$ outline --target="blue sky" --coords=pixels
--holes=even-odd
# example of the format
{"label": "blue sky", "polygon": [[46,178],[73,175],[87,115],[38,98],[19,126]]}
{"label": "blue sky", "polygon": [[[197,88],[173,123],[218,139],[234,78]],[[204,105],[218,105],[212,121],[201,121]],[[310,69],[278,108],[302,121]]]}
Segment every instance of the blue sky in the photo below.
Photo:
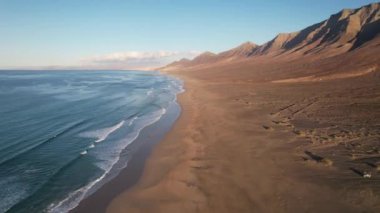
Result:
{"label": "blue sky", "polygon": [[0,68],[47,66],[85,66],[91,63],[95,66],[111,66],[113,62],[119,62],[125,59],[122,63],[117,64],[116,68],[136,68],[145,64],[154,66],[184,56],[190,57],[202,51],[208,50],[217,52],[231,48],[245,41],[250,41],[261,44],[271,39],[280,32],[292,32],[321,21],[344,8],[355,8],[373,2],[365,0],[276,0],[270,1],[246,0],[97,0],[0,0]]}

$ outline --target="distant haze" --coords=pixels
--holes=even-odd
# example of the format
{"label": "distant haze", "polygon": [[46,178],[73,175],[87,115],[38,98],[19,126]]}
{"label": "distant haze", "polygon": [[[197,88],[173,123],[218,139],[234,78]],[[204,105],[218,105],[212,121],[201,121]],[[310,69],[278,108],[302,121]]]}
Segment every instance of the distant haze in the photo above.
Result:
{"label": "distant haze", "polygon": [[56,68],[79,69],[152,69],[182,58],[193,58],[201,52],[208,50],[214,52],[219,52],[247,41],[263,44],[281,32],[291,32],[299,30],[313,23],[317,23],[344,8],[355,8],[374,2],[366,0],[330,0],[312,1],[298,0],[284,1],[278,0],[274,1],[244,0],[237,1],[223,0],[200,0],[184,1],[162,0],[132,0],[128,1],[114,0],[105,1],[99,0],[36,0],[32,1],[18,0],[2,0],[0,4],[0,69],[43,69]]}

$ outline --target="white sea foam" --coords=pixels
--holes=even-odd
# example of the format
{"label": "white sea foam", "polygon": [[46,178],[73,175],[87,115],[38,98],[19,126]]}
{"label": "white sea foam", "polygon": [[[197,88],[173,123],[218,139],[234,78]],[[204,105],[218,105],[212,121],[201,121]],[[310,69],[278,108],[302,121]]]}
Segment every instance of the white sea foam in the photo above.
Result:
{"label": "white sea foam", "polygon": [[130,120],[128,124],[128,126],[131,126],[133,123],[138,117],[139,116],[135,116],[131,119]]}
{"label": "white sea foam", "polygon": [[79,154],[83,155],[86,155],[87,154],[87,150],[83,151]]}
{"label": "white sea foam", "polygon": [[106,176],[108,172],[106,172],[100,177],[95,180],[84,187],[77,190],[69,194],[67,198],[55,205],[54,203],[49,206],[47,210],[47,212],[56,213],[68,212],[72,209],[76,207],[80,201],[84,198],[86,192],[105,177]]}
{"label": "white sea foam", "polygon": [[122,127],[125,122],[124,120],[115,125],[110,127],[97,130],[86,132],[80,134],[81,137],[93,138],[97,138],[98,139],[94,142],[98,143],[104,141],[110,134],[114,132],[118,129]]}
{"label": "white sea foam", "polygon": [[[163,108],[160,110],[152,113],[138,118],[141,123],[133,132],[128,135],[128,137],[122,140],[122,146],[115,150],[114,156],[117,156],[112,160],[105,164],[97,164],[100,168],[104,170],[103,175],[91,182],[85,186],[69,194],[67,198],[63,200],[58,203],[54,203],[49,206],[47,210],[48,212],[55,213],[67,212],[75,208],[79,203],[95,185],[104,179],[108,174],[111,170],[113,166],[120,160],[120,155],[124,148],[125,148],[135,140],[136,140],[140,133],[142,129],[146,127],[151,125],[156,122],[166,113],[166,109]],[[119,126],[120,122],[118,125],[112,126],[114,127]],[[122,126],[121,124],[119,128]],[[109,159],[107,155],[108,161]]]}
{"label": "white sea foam", "polygon": [[[141,130],[148,126],[149,126],[156,122],[166,113],[166,109],[162,108],[161,109],[148,114],[142,116],[135,119],[136,124],[133,128],[133,131],[126,136],[122,141],[121,139],[121,146],[117,148],[116,147],[111,151],[112,153],[105,154],[104,150],[103,149],[101,153],[98,153],[97,157],[99,161],[96,165],[100,168],[104,170],[108,170],[108,168],[112,167],[115,163],[119,161],[120,155],[123,149],[126,147],[136,139],[139,135]],[[115,159],[111,161],[110,160],[110,159]]]}
{"label": "white sea foam", "polygon": [[21,181],[21,178],[16,176],[10,176],[12,177],[7,177],[0,179],[0,186],[2,189],[0,192],[1,201],[0,204],[0,212],[4,212],[8,211],[11,207],[29,195],[28,190],[29,187]]}
{"label": "white sea foam", "polygon": [[153,92],[153,89],[149,89],[146,93],[149,97]]}

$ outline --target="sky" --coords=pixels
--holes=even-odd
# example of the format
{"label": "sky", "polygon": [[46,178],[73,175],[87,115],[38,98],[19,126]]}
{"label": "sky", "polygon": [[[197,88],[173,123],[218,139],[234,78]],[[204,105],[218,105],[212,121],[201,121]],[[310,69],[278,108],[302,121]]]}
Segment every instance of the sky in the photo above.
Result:
{"label": "sky", "polygon": [[344,8],[356,8],[374,2],[366,0],[265,0],[108,0],[0,0],[0,69],[23,68],[88,68],[111,69],[151,69],[184,57],[191,58],[204,51],[218,52],[232,48],[246,41],[262,44],[270,40],[279,33],[296,31],[325,19]]}

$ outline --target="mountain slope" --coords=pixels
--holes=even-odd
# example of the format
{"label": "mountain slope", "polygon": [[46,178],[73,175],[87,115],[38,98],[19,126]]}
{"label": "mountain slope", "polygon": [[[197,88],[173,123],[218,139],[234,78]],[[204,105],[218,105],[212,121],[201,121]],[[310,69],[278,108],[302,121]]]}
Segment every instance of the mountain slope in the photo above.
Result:
{"label": "mountain slope", "polygon": [[183,69],[192,67],[203,66],[209,66],[218,63],[227,63],[238,60],[247,59],[252,59],[260,57],[269,58],[277,57],[282,58],[296,59],[300,57],[309,56],[324,58],[330,57],[352,51],[363,46],[365,43],[370,42],[380,35],[380,3],[373,3],[357,9],[345,9],[337,13],[332,15],[326,20],[308,27],[300,31],[291,33],[280,33],[272,40],[262,45],[257,45],[253,43],[249,42],[244,43],[239,46],[227,51],[217,54],[208,52],[204,53],[190,61],[178,61],[161,68],[161,70]]}
{"label": "mountain slope", "polygon": [[251,42],[246,42],[230,50],[218,54],[219,59],[226,58],[235,58],[244,57],[248,57],[257,49],[258,45]]}

